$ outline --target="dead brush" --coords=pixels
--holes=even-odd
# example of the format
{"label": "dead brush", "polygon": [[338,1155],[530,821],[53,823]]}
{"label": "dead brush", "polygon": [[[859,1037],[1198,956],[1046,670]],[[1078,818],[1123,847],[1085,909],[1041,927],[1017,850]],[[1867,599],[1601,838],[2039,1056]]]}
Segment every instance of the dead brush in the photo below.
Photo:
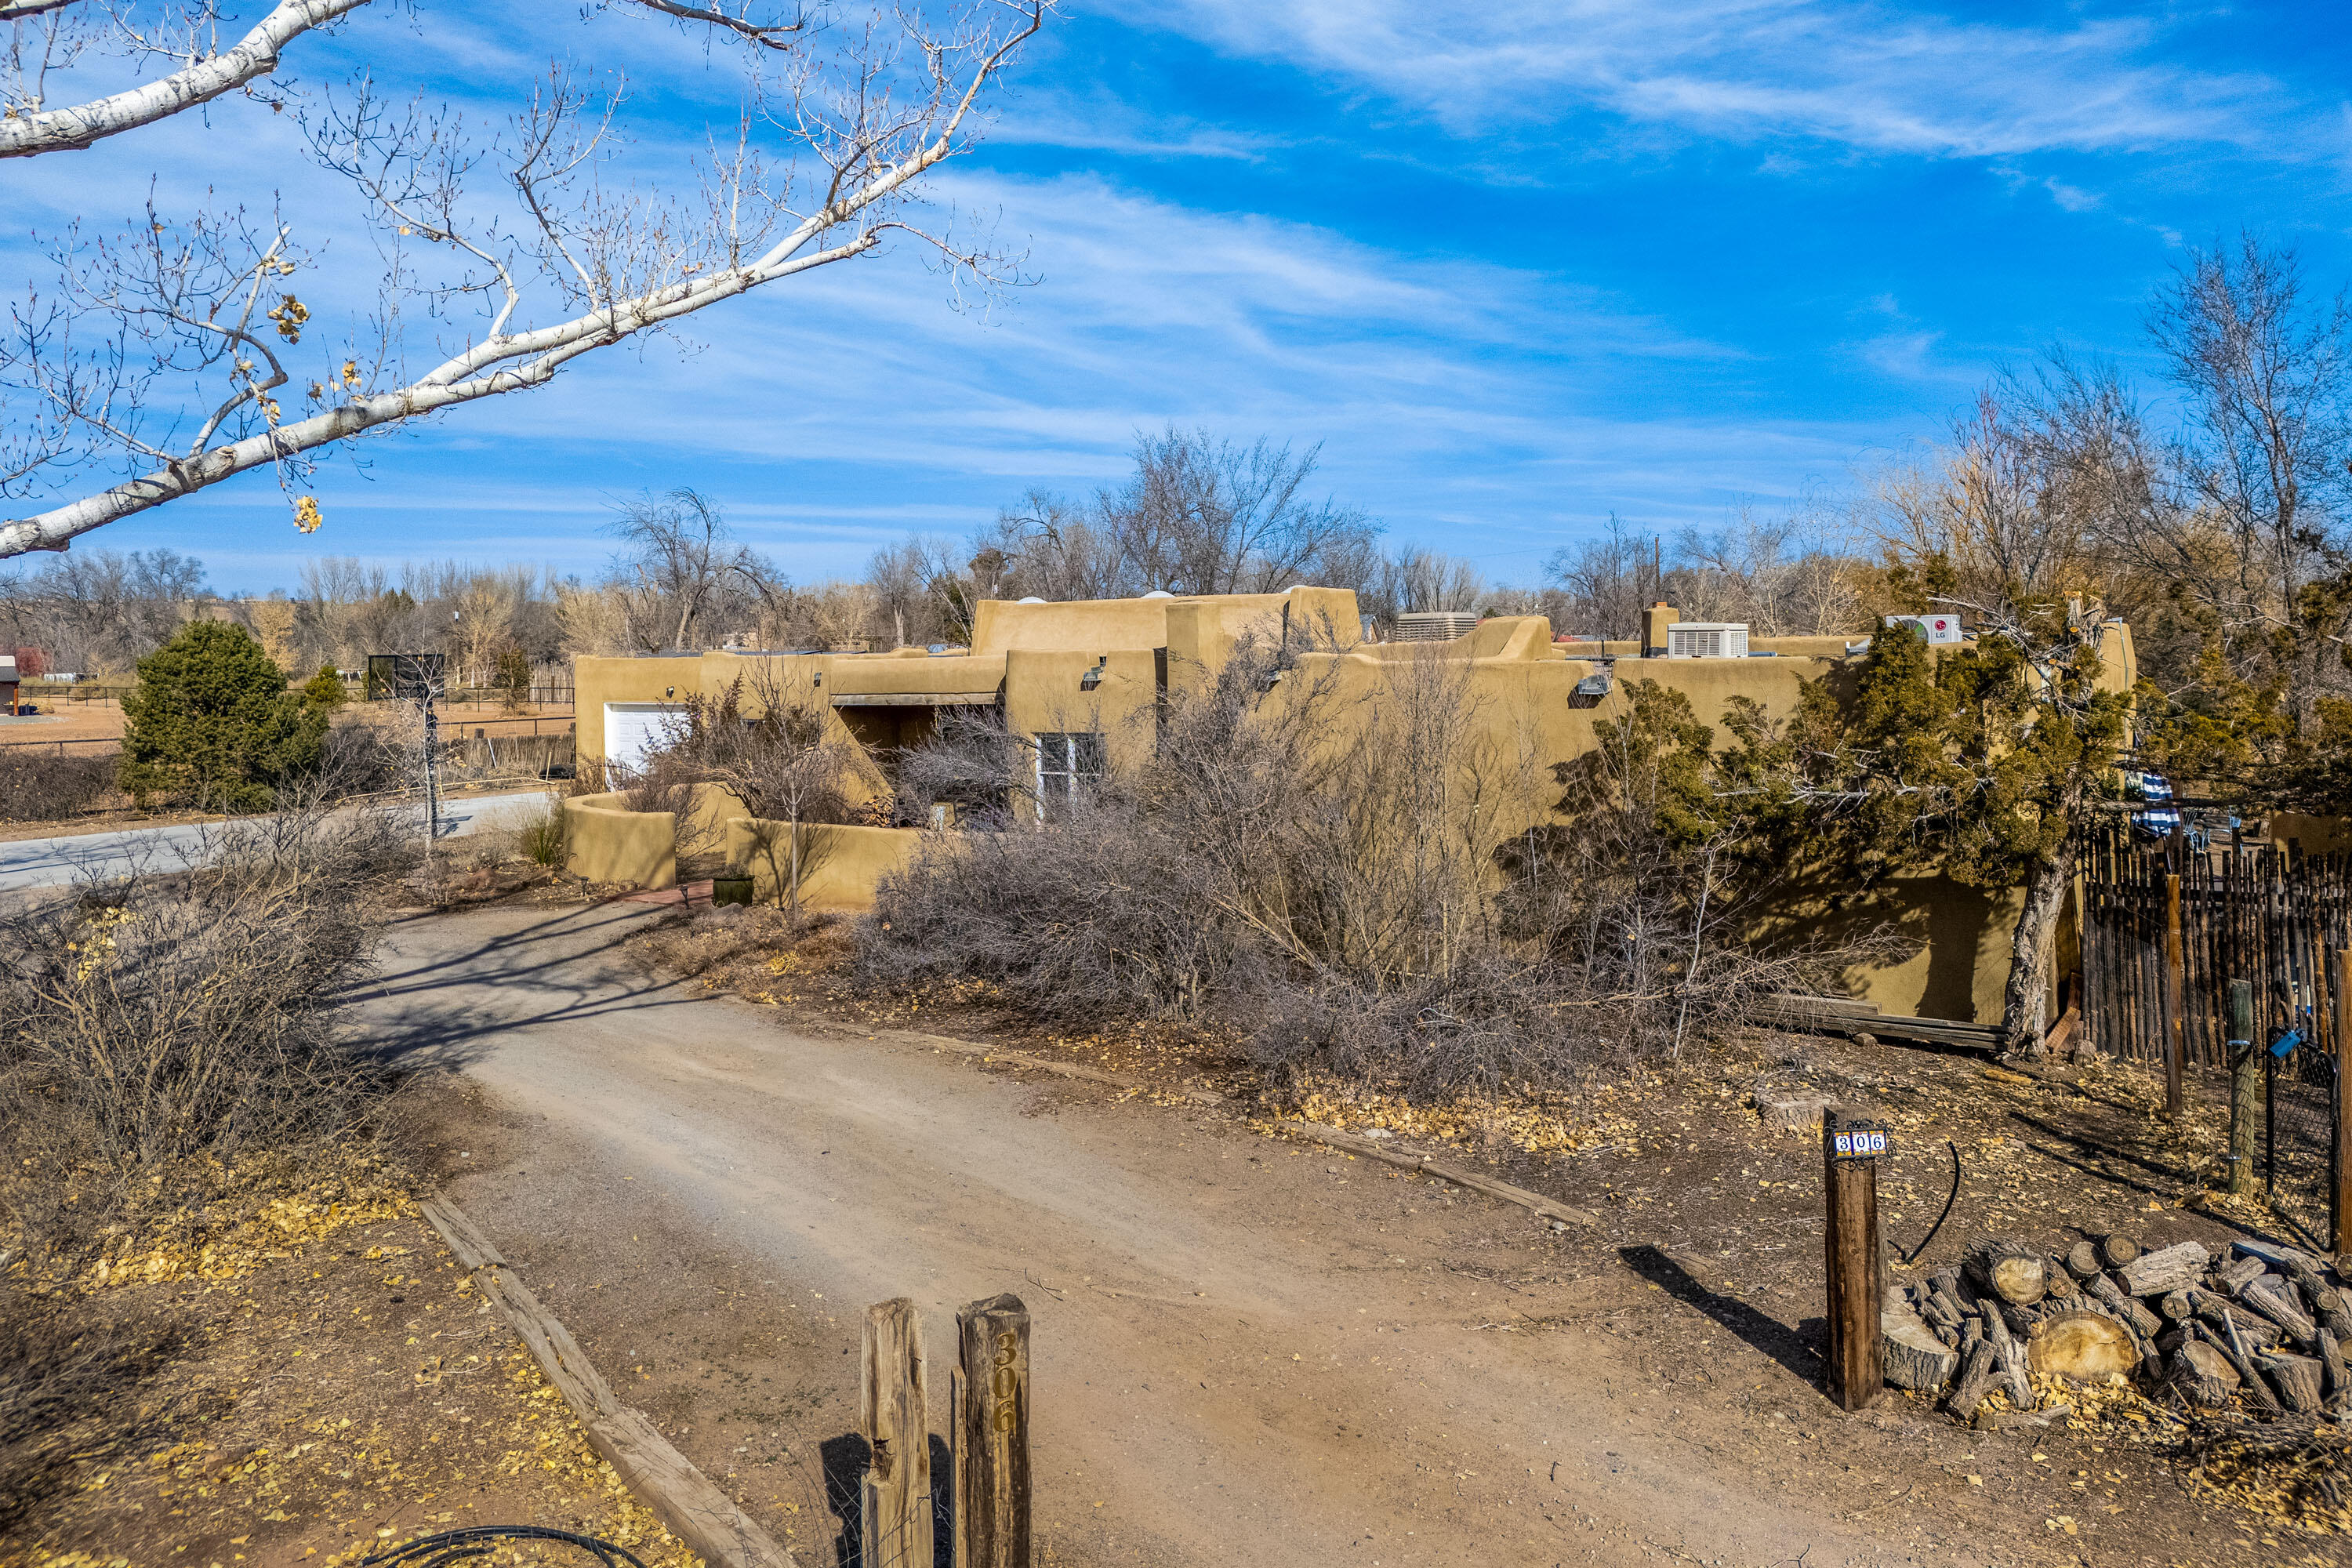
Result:
{"label": "dead brush", "polygon": [[1645,695],[1609,745],[1575,769],[1542,755],[1534,741],[1485,723],[1462,661],[1436,646],[1390,667],[1368,693],[1350,687],[1317,643],[1244,641],[1213,680],[1171,691],[1133,766],[1047,811],[1016,812],[983,831],[936,836],[904,870],[884,879],[860,934],[856,973],[866,983],[909,991],[980,981],[1008,1011],[1049,1027],[1096,1026],[1105,1018],[1148,1018],[1232,1030],[1276,1077],[1314,1070],[1402,1084],[1416,1097],[1573,1085],[1591,1071],[1675,1054],[1686,1035],[1728,1025],[1768,992],[1818,984],[1856,950],[1811,939],[1765,949],[1748,940],[1772,873],[1745,858],[1736,829],[1708,818],[1706,730]]}
{"label": "dead brush", "polygon": [[33,1249],[69,1255],[89,1248],[112,1219],[180,1186],[191,1169],[233,1165],[254,1156],[328,1150],[358,1133],[392,1087],[386,1072],[352,1047],[331,1014],[345,986],[365,970],[372,890],[405,863],[395,826],[368,814],[315,809],[234,824],[214,838],[209,864],[147,874],[11,918],[2,926],[15,962],[0,978],[0,1142],[16,1155],[0,1167],[0,1214]]}

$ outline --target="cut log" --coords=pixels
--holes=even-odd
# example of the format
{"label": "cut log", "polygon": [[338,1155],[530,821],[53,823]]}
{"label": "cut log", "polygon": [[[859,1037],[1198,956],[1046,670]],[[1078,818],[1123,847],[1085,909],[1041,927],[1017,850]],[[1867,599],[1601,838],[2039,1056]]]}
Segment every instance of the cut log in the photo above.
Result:
{"label": "cut log", "polygon": [[2053,1256],[2047,1260],[2045,1276],[2049,1298],[2071,1307],[2078,1306],[2082,1296],[2081,1287],[2062,1258]]}
{"label": "cut log", "polygon": [[2095,1244],[2087,1240],[2075,1244],[2065,1256],[2064,1264],[2069,1274],[2076,1280],[2085,1280],[2103,1270]]}
{"label": "cut log", "polygon": [[2271,1276],[2247,1282],[2238,1289],[2238,1300],[2247,1310],[2275,1323],[2294,1343],[2315,1349],[2316,1325],[2291,1301],[2285,1289],[2273,1288]]}
{"label": "cut log", "polygon": [[2042,1254],[2010,1238],[1993,1238],[1979,1243],[1965,1256],[1969,1276],[1983,1289],[2012,1304],[2026,1306],[2040,1300],[2047,1292],[2046,1264]]}
{"label": "cut log", "polygon": [[2160,1296],[2199,1281],[2204,1272],[2210,1256],[2202,1243],[2185,1241],[2160,1250],[2145,1254],[2118,1268],[2116,1274],[2121,1289],[2132,1297]]}
{"label": "cut log", "polygon": [[2129,1373],[2140,1363],[2141,1351],[2126,1327],[2111,1317],[2088,1310],[2054,1313],[2035,1326],[2041,1331],[2027,1343],[2026,1361],[2032,1373],[2066,1376],[2085,1382],[2103,1380],[2111,1373]]}
{"label": "cut log", "polygon": [[2241,1238],[2232,1242],[2231,1250],[2241,1258],[2258,1258],[2268,1268],[2291,1276],[2306,1271],[2316,1278],[2325,1265],[2322,1259],[2299,1248],[2251,1238]]}
{"label": "cut log", "polygon": [[2315,1292],[2309,1292],[2312,1306],[2322,1327],[2335,1338],[2340,1346],[2347,1341],[2352,1341],[2352,1302],[2347,1302],[2344,1293],[2331,1288],[2323,1288]]}
{"label": "cut log", "polygon": [[2212,1345],[2192,1337],[2182,1344],[2174,1354],[2168,1366],[2167,1381],[2189,1405],[2205,1409],[2222,1409],[2242,1382],[2227,1355]]}
{"label": "cut log", "polygon": [[2259,1410],[2274,1415],[2283,1413],[2284,1408],[2252,1362],[2233,1314],[2225,1306],[2222,1315],[2224,1334],[2217,1336],[2207,1330],[2206,1339],[2227,1355],[2240,1376],[2247,1403]]}
{"label": "cut log", "polygon": [[2294,1413],[2301,1414],[2317,1411],[2323,1403],[2322,1364],[2315,1358],[2274,1352],[2263,1358],[2262,1364],[2276,1388],[2284,1404]]}
{"label": "cut log", "polygon": [[1969,1315],[1958,1291],[1958,1278],[1956,1270],[1943,1269],[1931,1276],[1928,1282],[1931,1298],[1956,1325],[1964,1325]]}
{"label": "cut log", "polygon": [[1947,1402],[1947,1409],[1963,1423],[1969,1421],[2001,1374],[1992,1346],[1987,1340],[1979,1339],[1969,1344],[1962,1364],[1961,1373]]}
{"label": "cut log", "polygon": [[2141,1255],[2142,1248],[2136,1239],[2122,1233],[2111,1233],[2097,1239],[2097,1252],[2101,1263],[2106,1269],[2117,1269],[2131,1262]]}
{"label": "cut log", "polygon": [[2315,1317],[2336,1340],[2340,1348],[2352,1335],[2352,1304],[2326,1279],[2324,1261],[2301,1249],[2260,1241],[2241,1239],[2232,1245],[2242,1258],[2260,1259],[2294,1282],[2308,1303],[2307,1315]]}
{"label": "cut log", "polygon": [[[2270,1321],[2238,1312],[2234,1321],[2252,1349],[2259,1350],[2276,1345],[2284,1340],[2284,1332]],[[2200,1320],[2217,1331],[2222,1330],[2230,1314],[2230,1304],[2225,1298],[2201,1289],[2192,1289],[2187,1292]]]}
{"label": "cut log", "polygon": [[2267,1272],[2267,1264],[2259,1258],[2241,1257],[2220,1268],[2216,1272],[2223,1293],[2234,1294],[2242,1285]]}
{"label": "cut log", "polygon": [[2152,1338],[2160,1329],[2161,1321],[2137,1300],[2126,1295],[2105,1274],[2094,1274],[2084,1284],[2086,1291],[2131,1326],[2144,1339]]}
{"label": "cut log", "polygon": [[1916,1313],[1906,1309],[1883,1311],[1881,1322],[1884,1378],[1890,1386],[1912,1390],[1940,1391],[1948,1384],[1958,1367],[1959,1356],[1942,1342]]}
{"label": "cut log", "polygon": [[2327,1374],[2326,1393],[2330,1401],[2340,1399],[2347,1391],[2347,1371],[2342,1355],[2340,1341],[2324,1327],[2317,1335],[2321,1363]]}
{"label": "cut log", "polygon": [[2022,1412],[2033,1409],[2037,1402],[2032,1388],[2022,1342],[2011,1334],[2002,1314],[1996,1310],[1986,1313],[1987,1337],[1994,1350],[1998,1365],[2013,1410]]}
{"label": "cut log", "polygon": [[2188,1289],[2182,1288],[2168,1292],[2158,1300],[2157,1308],[2159,1316],[2168,1322],[2180,1323],[2190,1320],[2195,1314]]}

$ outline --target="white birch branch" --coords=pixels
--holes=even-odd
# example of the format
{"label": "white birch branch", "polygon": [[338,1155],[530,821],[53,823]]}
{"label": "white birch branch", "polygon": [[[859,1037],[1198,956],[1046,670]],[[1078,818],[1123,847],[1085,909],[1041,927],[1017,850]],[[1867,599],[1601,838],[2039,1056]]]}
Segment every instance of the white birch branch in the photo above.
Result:
{"label": "white birch branch", "polygon": [[108,137],[151,124],[222,96],[277,69],[281,49],[293,39],[367,4],[370,0],[283,0],[230,50],[190,64],[151,83],[77,106],[0,119],[0,158],[32,156],[58,151],[85,149]]}

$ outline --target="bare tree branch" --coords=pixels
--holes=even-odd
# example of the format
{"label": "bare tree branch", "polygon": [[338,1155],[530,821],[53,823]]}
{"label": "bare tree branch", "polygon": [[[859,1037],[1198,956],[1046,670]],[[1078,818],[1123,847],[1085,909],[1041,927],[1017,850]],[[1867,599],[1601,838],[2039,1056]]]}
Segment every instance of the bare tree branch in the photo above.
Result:
{"label": "bare tree branch", "polygon": [[0,158],[32,156],[53,152],[85,149],[108,137],[149,125],[218,98],[278,69],[281,51],[289,42],[368,4],[370,0],[281,0],[269,14],[228,51],[190,60],[183,68],[140,87],[79,105],[0,119]]}
{"label": "bare tree branch", "polygon": [[795,5],[791,21],[764,24],[751,20],[751,0],[739,0],[735,15],[730,15],[722,4],[707,7],[685,4],[677,0],[627,0],[631,4],[685,21],[699,23],[728,30],[752,43],[779,50],[789,49],[809,23],[806,13]]}
{"label": "bare tree branch", "polygon": [[[153,214],[121,242],[73,268],[58,258],[77,312],[118,322],[113,342],[69,352],[26,331],[0,347],[0,386],[29,389],[94,448],[137,463],[113,486],[0,523],[0,557],[65,547],[75,537],[260,467],[275,468],[289,493],[309,453],[383,426],[548,382],[565,363],[761,287],[876,249],[895,228],[935,247],[948,265],[997,282],[996,258],[913,226],[899,212],[920,176],[966,148],[978,96],[1043,23],[1053,0],[1005,0],[1012,24],[941,39],[913,30],[908,68],[898,69],[896,47],[868,39],[834,70],[809,67],[794,83],[792,112],[774,121],[823,165],[824,201],[800,211],[769,185],[746,129],[736,148],[708,162],[701,215],[684,217],[667,196],[603,191],[596,174],[612,106],[599,111],[556,70],[506,137],[472,150],[453,116],[391,115],[369,81],[310,128],[320,161],[350,180],[372,206],[388,260],[383,301],[371,327],[384,342],[367,372],[360,350],[309,386],[315,414],[282,420],[272,392],[291,375],[252,318],[262,279],[292,273],[286,235],[206,218],[191,242],[163,244],[168,226]],[[436,352],[439,362],[420,375],[395,369],[401,300],[423,298],[437,317],[466,297],[479,298],[486,323]],[[185,395],[210,417],[185,416],[196,440],[140,435],[151,387],[164,374],[215,378]],[[519,234],[507,234],[464,189],[468,173],[495,153],[519,209]],[[271,315],[280,337],[297,344],[309,310],[289,291]],[[406,257],[421,245],[449,258],[454,271],[420,282]],[[522,311],[533,291],[558,296],[569,318],[535,326]],[[9,464],[26,473],[55,459],[47,444]],[[297,506],[306,530],[319,516],[305,498]]]}

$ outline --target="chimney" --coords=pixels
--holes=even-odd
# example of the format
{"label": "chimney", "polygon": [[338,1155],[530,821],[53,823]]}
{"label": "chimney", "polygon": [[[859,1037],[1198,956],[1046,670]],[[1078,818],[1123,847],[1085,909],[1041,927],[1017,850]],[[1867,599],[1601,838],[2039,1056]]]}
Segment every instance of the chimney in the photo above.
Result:
{"label": "chimney", "polygon": [[1645,658],[1664,657],[1668,647],[1668,627],[1681,618],[1678,610],[1663,601],[1658,601],[1643,612],[1641,656]]}

